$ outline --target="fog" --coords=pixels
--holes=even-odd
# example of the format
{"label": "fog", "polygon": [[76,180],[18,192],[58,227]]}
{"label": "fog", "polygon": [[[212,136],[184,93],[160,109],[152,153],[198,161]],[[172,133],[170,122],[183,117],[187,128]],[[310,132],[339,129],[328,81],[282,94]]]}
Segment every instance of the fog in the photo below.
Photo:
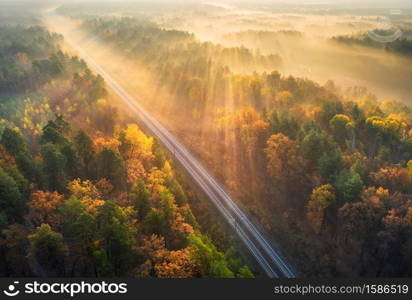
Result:
{"label": "fog", "polygon": [[[51,0],[29,1],[25,0],[11,1],[5,0],[0,5],[17,6],[21,3],[32,4],[33,8],[54,9],[63,4],[77,8],[72,12],[92,15],[109,15],[139,17],[143,15],[166,29],[173,29],[191,32],[201,41],[209,41],[229,47],[242,46],[265,55],[273,54],[281,56],[283,64],[279,69],[283,74],[309,78],[323,84],[330,79],[343,89],[352,86],[364,86],[382,99],[392,99],[412,103],[411,94],[412,62],[411,57],[385,51],[385,43],[379,48],[352,46],[330,41],[335,36],[349,36],[366,33],[382,26],[382,20],[389,20],[391,25],[401,28],[408,34],[412,23],[412,5],[410,1],[404,0],[389,1],[381,0],[348,0],[318,1],[296,0],[291,1],[271,0],[248,1],[244,0],[208,1],[195,0],[185,1],[160,0],[152,1],[143,0],[101,1],[93,0],[81,1]],[[393,16],[389,11],[399,7],[401,14]],[[105,49],[106,45],[100,45],[101,52]],[[257,70],[251,69],[249,74]],[[273,71],[268,68],[267,72]]]}
{"label": "fog", "polygon": [[[256,1],[252,0],[217,0],[215,1],[208,1],[224,5],[252,3],[255,4],[286,4],[291,5],[295,4],[318,5],[338,5],[343,6],[347,5],[367,6],[374,7],[372,6],[387,7],[412,7],[410,0],[322,0],[318,1],[300,0],[293,0],[289,1],[283,0],[260,0]],[[148,3],[160,3],[164,2],[175,3],[196,3],[209,2],[204,0],[132,0],[3,0],[2,3],[35,3],[33,4],[46,3],[100,3],[104,2],[109,3],[129,3],[133,2]]]}

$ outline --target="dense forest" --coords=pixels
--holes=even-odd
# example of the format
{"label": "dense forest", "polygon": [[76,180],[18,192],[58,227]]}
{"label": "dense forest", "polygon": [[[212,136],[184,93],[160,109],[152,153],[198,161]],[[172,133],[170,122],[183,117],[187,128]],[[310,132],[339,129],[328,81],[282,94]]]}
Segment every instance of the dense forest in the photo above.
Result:
{"label": "dense forest", "polygon": [[[367,35],[369,34],[360,34],[349,36],[337,36],[332,38],[331,41],[351,46],[362,46],[374,48],[379,49],[390,52],[407,56],[412,56],[412,41],[410,37],[412,33],[411,30],[402,30],[402,37],[388,43],[382,43],[374,40]],[[376,30],[376,34],[382,35],[383,37],[393,35],[395,31],[381,30]]]}
{"label": "dense forest", "polygon": [[307,276],[367,276],[411,276],[412,255],[412,127],[411,108],[395,101],[380,101],[364,87],[341,89],[330,80],[323,86],[308,79],[281,75],[278,71],[248,74],[232,70],[230,60],[221,59],[211,50],[219,46],[209,43],[195,42],[174,48],[177,37],[189,37],[189,33],[172,31],[139,24],[129,19],[90,18],[83,23],[82,28],[99,37],[118,51],[148,66],[154,73],[158,87],[168,87],[171,97],[158,100],[157,105],[162,107],[162,101],[169,103],[164,120],[172,128],[180,128],[179,134],[186,143],[205,163],[250,214],[271,233],[294,258],[301,272]]}
{"label": "dense forest", "polygon": [[90,71],[84,61],[61,51],[62,36],[51,33],[41,26],[17,26],[5,25],[0,28],[0,270],[1,276],[80,277],[110,277],[114,276],[179,278],[190,277],[255,277],[248,267],[243,264],[231,241],[216,229],[214,235],[212,226],[204,231],[208,217],[204,211],[198,222],[190,203],[196,196],[156,140],[145,134],[125,112],[113,105],[103,79]]}

